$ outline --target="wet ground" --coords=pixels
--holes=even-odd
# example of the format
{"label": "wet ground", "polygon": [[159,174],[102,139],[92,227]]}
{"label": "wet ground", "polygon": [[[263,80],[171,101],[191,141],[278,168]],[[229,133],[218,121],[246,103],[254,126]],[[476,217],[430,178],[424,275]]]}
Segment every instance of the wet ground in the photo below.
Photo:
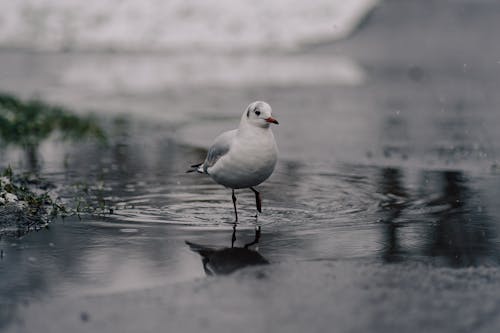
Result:
{"label": "wet ground", "polygon": [[[305,53],[309,57],[337,56],[351,58],[364,70],[365,82],[342,84],[331,82],[233,86],[190,86],[164,93],[139,95],[109,93],[108,119],[120,105],[129,105],[133,117],[106,121],[111,136],[109,147],[87,142],[69,144],[51,141],[41,146],[39,164],[42,174],[60,186],[61,195],[71,200],[72,185],[84,181],[95,186],[94,190],[115,212],[101,217],[68,218],[20,239],[2,237],[0,327],[9,331],[139,331],[206,332],[397,331],[495,332],[499,328],[500,246],[499,230],[500,158],[500,98],[497,94],[500,46],[492,41],[500,8],[495,2],[430,2],[424,7],[416,1],[386,1],[370,16],[354,36],[338,43],[311,46]],[[264,199],[262,215],[255,219],[252,192],[239,191],[240,218],[236,246],[252,242],[257,224],[263,229],[257,250],[272,265],[242,270],[232,275],[206,279],[200,255],[190,250],[185,241],[220,247],[231,245],[233,219],[230,192],[201,175],[183,173],[188,165],[202,160],[205,148],[219,131],[235,126],[247,102],[258,99],[268,100],[281,124],[274,129],[280,151],[280,162],[273,177],[260,187]],[[6,161],[28,169],[21,152],[11,148],[3,151]],[[74,104],[95,108],[106,95],[96,101],[75,98]],[[48,97],[71,101],[74,95],[57,93],[47,87]],[[9,69],[19,62],[13,53],[3,52],[0,59],[9,59]],[[16,88],[22,93],[33,92],[19,80]]]}

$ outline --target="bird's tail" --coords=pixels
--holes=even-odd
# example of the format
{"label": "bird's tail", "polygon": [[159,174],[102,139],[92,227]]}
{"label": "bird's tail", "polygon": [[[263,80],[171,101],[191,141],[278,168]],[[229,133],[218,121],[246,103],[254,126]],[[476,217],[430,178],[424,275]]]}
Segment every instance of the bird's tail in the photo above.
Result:
{"label": "bird's tail", "polygon": [[186,173],[189,173],[197,171],[197,172],[202,173],[203,173],[202,167],[201,169],[200,167],[204,164],[202,163],[198,163],[200,164],[195,164],[190,166],[190,169],[187,170]]}
{"label": "bird's tail", "polygon": [[217,251],[217,249],[202,245],[194,243],[187,241],[184,242],[189,246],[192,251],[197,253],[201,255],[203,258],[207,258],[208,257]]}

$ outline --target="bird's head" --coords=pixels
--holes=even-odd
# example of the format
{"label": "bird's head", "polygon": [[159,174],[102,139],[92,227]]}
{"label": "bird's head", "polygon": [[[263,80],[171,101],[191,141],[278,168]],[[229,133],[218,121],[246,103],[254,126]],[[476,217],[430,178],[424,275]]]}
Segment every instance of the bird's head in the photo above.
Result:
{"label": "bird's head", "polygon": [[257,101],[250,104],[243,115],[243,117],[246,121],[248,123],[255,126],[263,128],[268,128],[272,124],[279,124],[277,120],[272,117],[272,110],[271,106],[267,103],[262,101]]}

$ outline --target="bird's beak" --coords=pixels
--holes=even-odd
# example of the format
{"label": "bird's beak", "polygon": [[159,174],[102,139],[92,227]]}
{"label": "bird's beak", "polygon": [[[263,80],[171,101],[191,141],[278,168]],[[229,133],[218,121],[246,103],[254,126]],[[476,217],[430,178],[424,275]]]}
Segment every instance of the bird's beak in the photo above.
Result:
{"label": "bird's beak", "polygon": [[266,122],[270,123],[279,124],[279,122],[275,119],[273,117],[269,117],[265,119],[266,121]]}

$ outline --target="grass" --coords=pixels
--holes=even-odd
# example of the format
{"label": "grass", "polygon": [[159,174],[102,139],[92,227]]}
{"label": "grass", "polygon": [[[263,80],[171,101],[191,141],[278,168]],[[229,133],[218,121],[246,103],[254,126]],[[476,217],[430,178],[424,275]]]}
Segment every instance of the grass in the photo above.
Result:
{"label": "grass", "polygon": [[61,106],[51,105],[37,99],[27,100],[22,100],[13,95],[5,93],[0,93],[0,137],[4,143],[20,145],[24,147],[36,147],[44,140],[56,131],[60,133],[63,139],[80,139],[86,137],[92,137],[101,140],[106,140],[105,132],[100,128],[95,118],[91,116],[82,117],[74,114],[69,110]]}
{"label": "grass", "polygon": [[[65,204],[58,199],[53,190],[56,186],[41,178],[38,174],[38,147],[43,141],[56,135],[63,140],[80,140],[84,138],[91,138],[101,142],[106,142],[107,138],[105,133],[94,116],[78,116],[65,107],[49,104],[38,99],[24,100],[10,94],[0,92],[0,145],[14,145],[23,149],[26,153],[28,168],[31,172],[23,173],[15,173],[10,167],[0,170],[0,235],[13,232],[21,234],[47,226],[49,222],[58,217],[100,212],[104,211],[106,207],[104,200],[94,200],[85,190],[77,191],[74,198],[75,203],[70,202]],[[92,188],[88,185],[81,188]]]}
{"label": "grass", "polygon": [[21,235],[29,231],[37,230],[48,225],[50,221],[59,216],[65,216],[69,214],[65,206],[60,202],[52,197],[48,189],[52,187],[49,183],[39,178],[32,178],[27,174],[15,174],[9,166],[1,172],[0,181],[0,235],[11,232]]}
{"label": "grass", "polygon": [[21,236],[31,231],[35,231],[48,226],[50,222],[57,218],[64,218],[70,216],[93,215],[103,216],[109,214],[113,214],[114,209],[108,206],[103,194],[102,184],[92,185],[81,182],[64,191],[71,192],[71,199],[59,199],[57,186],[46,180],[31,173],[16,173],[9,167],[0,171],[0,235],[12,235]]}

